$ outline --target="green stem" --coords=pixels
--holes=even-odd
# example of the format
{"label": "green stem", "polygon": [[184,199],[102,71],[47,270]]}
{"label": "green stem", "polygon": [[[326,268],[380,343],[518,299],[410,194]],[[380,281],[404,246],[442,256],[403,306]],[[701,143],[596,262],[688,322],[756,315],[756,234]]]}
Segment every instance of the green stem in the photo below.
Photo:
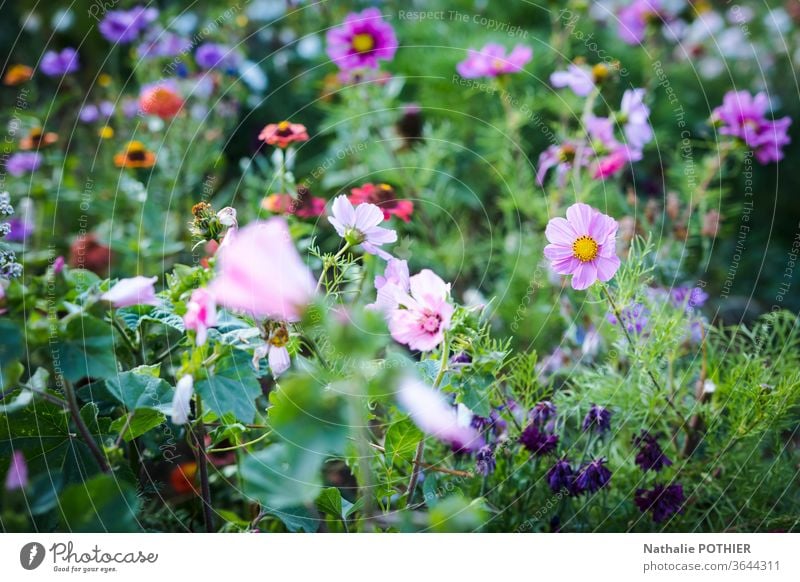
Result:
{"label": "green stem", "polygon": [[345,245],[331,258],[324,258],[323,268],[317,283],[316,288],[316,292],[319,292],[320,289],[327,273],[328,268],[340,258],[341,258],[346,251],[352,246],[349,242],[345,241]]}
{"label": "green stem", "polygon": [[87,445],[103,473],[110,473],[110,468],[105,456],[91,434],[82,417],[81,417],[76,395],[72,384],[64,379],[63,383],[67,402],[70,413],[79,433]]}
{"label": "green stem", "polygon": [[208,473],[208,458],[205,446],[205,426],[203,422],[203,415],[202,400],[198,393],[195,395],[196,413],[198,421],[191,430],[196,446],[196,457],[200,475],[201,487],[201,494],[205,526],[208,533],[213,533],[214,529],[213,524],[213,517],[211,507],[210,487]]}
{"label": "green stem", "polygon": [[118,318],[115,311],[113,311],[111,317],[111,322],[113,326],[119,333],[137,361],[139,361],[139,351],[134,344],[128,335],[122,323]]}

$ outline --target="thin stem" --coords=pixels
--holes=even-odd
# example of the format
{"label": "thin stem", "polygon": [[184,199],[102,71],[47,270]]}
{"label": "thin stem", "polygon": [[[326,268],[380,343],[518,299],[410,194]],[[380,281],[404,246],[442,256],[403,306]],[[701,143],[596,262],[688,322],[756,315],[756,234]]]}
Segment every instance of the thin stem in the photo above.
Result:
{"label": "thin stem", "polygon": [[[422,465],[422,459],[424,452],[425,442],[423,438],[418,444],[413,461],[412,472],[407,490],[407,504],[411,504],[418,481]],[[433,389],[437,389],[441,383],[448,366],[449,346],[449,337],[445,335],[442,348],[439,371],[434,381]]]}
{"label": "thin stem", "polygon": [[233,451],[241,449],[256,443],[260,441],[269,436],[272,433],[268,431],[256,438],[250,441],[233,446],[220,448],[208,449],[207,453],[216,453]]}
{"label": "thin stem", "polygon": [[334,263],[352,246],[349,242],[345,241],[345,245],[330,259],[326,258],[324,260],[323,268],[317,283],[316,288],[316,292],[319,292],[328,270],[329,266]]}
{"label": "thin stem", "polygon": [[122,337],[124,341],[134,356],[134,357],[138,362],[139,356],[139,351],[128,336],[126,331],[121,323],[118,318],[115,311],[111,314],[111,322],[113,326],[118,332]]}
{"label": "thin stem", "polygon": [[80,414],[76,395],[71,383],[64,379],[64,387],[67,405],[74,422],[81,436],[86,443],[102,472],[106,473],[110,473],[110,468],[108,464],[107,459],[94,439]]}
{"label": "thin stem", "polygon": [[214,532],[213,523],[213,518],[211,506],[210,490],[208,472],[208,458],[205,446],[205,426],[202,420],[203,416],[202,401],[200,396],[196,394],[196,414],[199,421],[191,431],[195,441],[196,447],[196,458],[200,473],[201,487],[201,492],[205,526],[208,533]]}

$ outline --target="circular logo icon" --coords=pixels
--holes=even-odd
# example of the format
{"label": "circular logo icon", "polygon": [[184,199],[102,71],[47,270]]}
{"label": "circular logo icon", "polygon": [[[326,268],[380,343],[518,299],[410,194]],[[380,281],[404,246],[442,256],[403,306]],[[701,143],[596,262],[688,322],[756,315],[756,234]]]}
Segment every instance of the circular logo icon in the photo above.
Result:
{"label": "circular logo icon", "polygon": [[23,546],[20,552],[20,562],[23,568],[27,570],[33,570],[41,565],[45,557],[45,549],[43,545],[37,542],[30,542]]}

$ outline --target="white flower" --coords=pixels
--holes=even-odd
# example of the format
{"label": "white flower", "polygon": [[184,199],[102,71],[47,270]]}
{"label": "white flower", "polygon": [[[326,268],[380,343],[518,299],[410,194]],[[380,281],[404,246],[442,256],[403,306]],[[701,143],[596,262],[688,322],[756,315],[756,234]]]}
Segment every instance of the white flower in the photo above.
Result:
{"label": "white flower", "polygon": [[352,245],[359,244],[367,252],[388,260],[391,256],[379,247],[387,243],[397,242],[397,233],[393,230],[378,226],[384,219],[383,211],[377,206],[369,203],[363,203],[354,208],[346,196],[340,195],[334,201],[332,207],[332,215],[328,219],[339,235]]}
{"label": "white flower", "polygon": [[189,421],[190,408],[190,404],[194,390],[193,387],[193,377],[188,374],[182,377],[177,383],[175,388],[175,392],[173,397],[171,414],[172,422],[177,425],[185,424]]}

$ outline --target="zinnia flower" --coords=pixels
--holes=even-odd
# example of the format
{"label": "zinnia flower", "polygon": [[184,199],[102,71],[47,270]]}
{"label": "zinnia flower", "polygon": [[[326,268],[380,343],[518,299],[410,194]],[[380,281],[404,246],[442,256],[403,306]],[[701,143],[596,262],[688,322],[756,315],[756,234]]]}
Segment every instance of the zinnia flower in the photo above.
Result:
{"label": "zinnia flower", "polygon": [[33,75],[33,68],[29,66],[21,64],[15,64],[8,68],[3,77],[3,84],[7,86],[14,86],[25,82],[31,79]]}
{"label": "zinnia flower", "polygon": [[9,156],[6,161],[6,170],[12,177],[19,177],[27,173],[35,172],[40,167],[42,160],[42,156],[37,152],[20,152]]}
{"label": "zinnia flower", "polygon": [[150,278],[141,276],[137,276],[131,278],[121,279],[105,293],[101,295],[101,299],[112,303],[114,307],[121,308],[136,305],[157,305],[159,302],[155,294],[154,283],[158,280],[155,276]]}
{"label": "zinnia flower", "polygon": [[456,450],[478,450],[485,444],[479,432],[472,427],[459,422],[456,408],[448,404],[439,392],[412,377],[406,377],[401,381],[397,395],[398,402],[403,409],[408,412],[412,420],[423,432],[449,444]]}
{"label": "zinnia flower", "polygon": [[361,68],[377,68],[379,59],[389,61],[393,59],[398,45],[394,31],[391,25],[383,20],[381,13],[377,8],[368,8],[359,13],[350,13],[345,19],[342,25],[328,31],[326,35],[328,56],[341,70],[346,71]]}
{"label": "zinnia flower", "polygon": [[674,484],[666,486],[662,484],[656,484],[652,490],[639,489],[636,491],[635,502],[642,513],[650,511],[654,522],[659,523],[664,521],[677,514],[683,513],[684,509],[685,496],[682,485],[678,484]]}
{"label": "zinnia flower", "polygon": [[191,400],[194,392],[193,379],[192,375],[186,374],[179,379],[176,385],[173,397],[170,415],[173,423],[178,425],[189,423],[190,407]]}
{"label": "zinnia flower", "polygon": [[229,243],[230,230],[218,252],[219,273],[209,286],[209,290],[223,306],[261,318],[266,317],[282,321],[296,321],[313,297],[315,282],[311,273],[301,258],[292,241],[286,220],[277,217],[264,221],[256,222],[236,231]]}
{"label": "zinnia flower", "polygon": [[383,244],[395,242],[398,234],[393,230],[378,226],[384,219],[383,212],[375,204],[363,203],[354,208],[346,196],[340,195],[332,202],[332,215],[328,217],[329,222],[333,225],[339,235],[351,245],[356,245],[360,244],[365,251],[388,260],[392,256],[380,248]]}
{"label": "zinnia flower", "polygon": [[21,150],[26,150],[39,149],[53,144],[58,141],[58,134],[51,132],[44,132],[42,128],[33,128],[26,137],[20,140],[19,146]]}
{"label": "zinnia flower", "polygon": [[150,168],[155,164],[156,158],[154,153],[146,149],[143,143],[138,141],[131,141],[126,146],[125,150],[119,153],[114,156],[114,162],[117,167],[124,168]]}
{"label": "zinnia flower", "polygon": [[198,288],[193,291],[187,306],[187,310],[183,317],[185,328],[196,331],[196,345],[200,346],[206,342],[208,329],[215,326],[217,321],[216,302],[212,294],[206,288]]}
{"label": "zinnia flower", "polygon": [[409,222],[414,209],[413,202],[409,200],[398,199],[394,190],[389,184],[380,184],[376,185],[368,183],[360,187],[352,189],[349,198],[350,202],[355,205],[366,202],[377,205],[383,211],[384,219],[388,220],[392,215],[396,216],[405,222]]}
{"label": "zinnia flower", "polygon": [[301,124],[295,124],[288,121],[282,121],[279,123],[266,125],[259,134],[258,139],[265,142],[269,145],[276,145],[282,148],[288,147],[291,143],[308,141],[309,137],[305,126]]}
{"label": "zinnia flower", "polygon": [[620,261],[616,254],[616,235],[618,224],[614,219],[583,203],[576,203],[566,210],[567,219],[557,217],[550,220],[546,228],[545,235],[550,243],[544,249],[544,256],[551,261],[551,266],[556,273],[564,275],[573,274],[571,284],[575,290],[584,290],[598,280],[607,281],[613,277],[620,265]]}
{"label": "zinnia flower", "polygon": [[449,301],[450,285],[446,283],[432,271],[426,269],[409,279],[409,293],[397,293],[397,307],[387,313],[390,332],[393,338],[400,343],[407,345],[413,350],[430,351],[434,349],[443,341],[445,331],[450,328],[454,307]]}
{"label": "zinnia flower", "polygon": [[484,46],[480,51],[468,49],[468,57],[457,65],[457,70],[460,75],[465,78],[494,77],[504,74],[517,73],[532,59],[532,48],[522,45],[518,45],[506,56],[506,50],[502,45],[491,43]]}
{"label": "zinnia flower", "polygon": [[782,148],[791,141],[788,135],[788,128],[791,124],[791,119],[787,117],[775,120],[769,120],[766,116],[769,106],[769,101],[766,93],[759,93],[754,96],[745,91],[730,91],[725,95],[722,105],[714,109],[712,118],[721,124],[720,134],[732,136],[740,139],[750,148],[754,150],[755,157],[762,164],[779,161],[784,158]]}
{"label": "zinnia flower", "polygon": [[79,68],[78,54],[76,50],[68,47],[59,52],[53,51],[47,51],[42,58],[40,66],[42,73],[49,77],[60,76],[72,73],[77,72]]}
{"label": "zinnia flower", "polygon": [[322,215],[325,211],[326,200],[324,198],[313,196],[307,187],[301,185],[297,187],[297,198],[293,197],[289,194],[273,194],[268,196],[263,200],[261,205],[264,209],[274,213],[287,214],[291,214],[300,218],[314,218]]}
{"label": "zinnia flower", "polygon": [[170,83],[160,83],[143,88],[140,94],[138,105],[141,111],[146,114],[155,115],[162,119],[170,119],[177,115],[184,105],[184,101],[178,93],[176,88]]}

